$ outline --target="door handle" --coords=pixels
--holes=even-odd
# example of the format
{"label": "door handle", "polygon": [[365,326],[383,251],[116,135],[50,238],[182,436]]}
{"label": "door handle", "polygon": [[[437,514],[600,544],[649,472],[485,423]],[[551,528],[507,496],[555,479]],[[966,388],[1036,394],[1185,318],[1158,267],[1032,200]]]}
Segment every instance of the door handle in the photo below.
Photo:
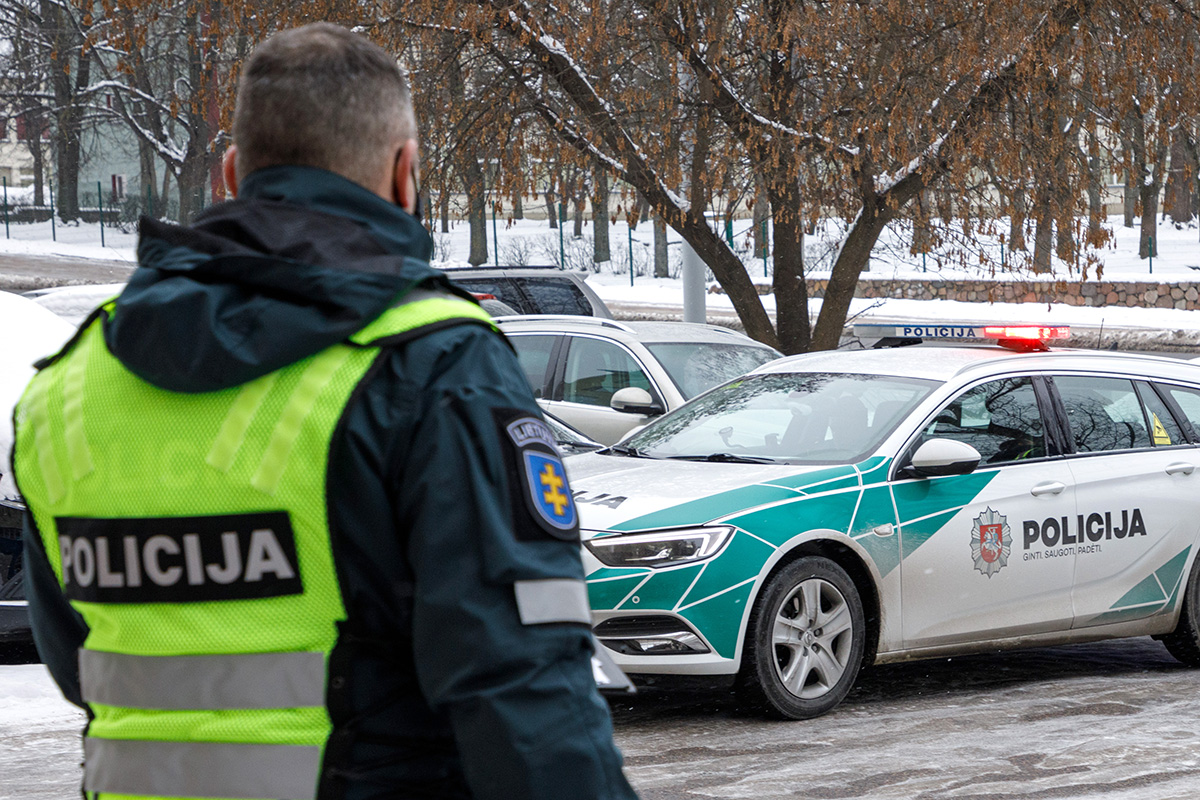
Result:
{"label": "door handle", "polygon": [[1067,487],[1064,483],[1057,481],[1050,481],[1037,484],[1030,490],[1033,496],[1056,495],[1064,491]]}
{"label": "door handle", "polygon": [[1195,468],[1193,464],[1185,462],[1177,462],[1168,465],[1165,470],[1168,475],[1176,475],[1178,474],[1189,475],[1193,472]]}

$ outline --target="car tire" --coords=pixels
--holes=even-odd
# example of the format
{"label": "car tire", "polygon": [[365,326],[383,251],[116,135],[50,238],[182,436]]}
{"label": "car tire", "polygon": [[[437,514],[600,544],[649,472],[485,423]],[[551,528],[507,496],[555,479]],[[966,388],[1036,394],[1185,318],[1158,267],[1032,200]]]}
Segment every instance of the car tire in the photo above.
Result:
{"label": "car tire", "polygon": [[1181,662],[1193,667],[1200,667],[1200,559],[1198,559],[1191,572],[1185,589],[1180,617],[1176,627],[1171,633],[1158,637],[1171,655]]}
{"label": "car tire", "polygon": [[831,559],[807,555],[787,564],[772,576],[751,611],[738,688],[744,702],[777,718],[805,719],[823,715],[838,705],[850,690],[862,666],[866,634],[865,618],[859,591],[847,573]]}

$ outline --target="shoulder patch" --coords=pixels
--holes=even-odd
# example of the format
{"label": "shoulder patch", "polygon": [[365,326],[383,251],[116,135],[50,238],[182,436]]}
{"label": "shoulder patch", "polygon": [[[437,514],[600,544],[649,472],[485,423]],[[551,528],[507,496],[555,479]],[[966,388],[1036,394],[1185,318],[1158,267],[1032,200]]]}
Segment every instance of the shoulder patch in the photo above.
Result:
{"label": "shoulder patch", "polygon": [[[522,494],[520,500],[514,497],[514,516],[520,517],[523,509],[540,530],[562,540],[576,541],[578,537],[578,515],[563,463],[556,446],[552,432],[542,420],[526,412],[510,409],[497,409],[495,413],[497,422],[510,455],[510,474],[516,484],[516,493]],[[523,539],[536,538],[528,525],[514,518],[514,525],[517,537]]]}

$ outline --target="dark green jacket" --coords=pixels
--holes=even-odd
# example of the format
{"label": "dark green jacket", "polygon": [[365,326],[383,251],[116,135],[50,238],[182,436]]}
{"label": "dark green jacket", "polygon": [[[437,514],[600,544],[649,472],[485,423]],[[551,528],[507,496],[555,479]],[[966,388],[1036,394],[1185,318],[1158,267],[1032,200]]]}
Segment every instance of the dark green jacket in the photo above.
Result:
{"label": "dark green jacket", "polygon": [[[583,577],[577,541],[540,523],[522,495],[520,454],[505,441],[505,425],[539,411],[514,355],[502,337],[482,324],[457,324],[385,347],[346,408],[329,451],[329,528],[347,616],[330,660],[327,702],[333,722],[320,798],[633,798],[614,745],[607,708],[593,687],[587,626],[563,624],[522,625],[514,599],[514,581]],[[104,332],[110,350],[130,370],[158,387],[181,392],[203,392],[239,385],[344,340],[413,289],[459,292],[429,264],[431,239],[411,216],[357,185],[322,170],[277,166],[247,176],[238,199],[212,207],[188,228],[142,220],[138,267]],[[87,632],[59,591],[31,518],[26,517],[27,589],[38,650],[68,698],[80,702],[75,652]]]}

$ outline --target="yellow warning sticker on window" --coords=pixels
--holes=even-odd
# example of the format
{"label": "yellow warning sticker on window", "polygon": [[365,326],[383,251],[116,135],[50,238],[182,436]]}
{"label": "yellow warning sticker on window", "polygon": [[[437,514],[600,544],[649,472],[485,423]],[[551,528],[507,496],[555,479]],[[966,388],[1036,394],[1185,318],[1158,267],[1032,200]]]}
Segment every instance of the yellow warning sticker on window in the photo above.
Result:
{"label": "yellow warning sticker on window", "polygon": [[1154,445],[1172,445],[1172,440],[1156,414],[1152,413],[1153,423],[1153,431],[1152,436]]}

